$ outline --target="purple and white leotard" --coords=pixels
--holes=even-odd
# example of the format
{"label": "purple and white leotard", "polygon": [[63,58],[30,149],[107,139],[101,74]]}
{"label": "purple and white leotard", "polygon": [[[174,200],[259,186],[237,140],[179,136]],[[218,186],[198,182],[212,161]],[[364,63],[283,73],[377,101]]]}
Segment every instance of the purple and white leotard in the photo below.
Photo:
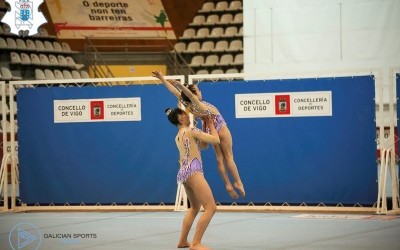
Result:
{"label": "purple and white leotard", "polygon": [[[188,103],[182,100],[181,101],[181,102],[194,116],[202,118],[210,115],[214,118],[213,119],[214,126],[216,129],[218,133],[222,127],[222,126],[226,125],[226,123],[223,117],[218,111],[218,113],[214,113],[210,110],[212,109],[214,110],[218,110],[216,107],[209,103],[204,101],[200,101],[206,105],[207,109],[200,109],[196,104],[192,103]],[[205,132],[210,133],[209,128],[207,128]]]}
{"label": "purple and white leotard", "polygon": [[[196,158],[196,157],[192,158],[189,163],[190,149],[190,142],[189,138],[184,138],[185,132],[182,135],[183,142],[183,146],[185,150],[184,156],[181,160],[180,164],[180,168],[177,175],[177,182],[180,183],[184,183],[192,176],[198,173],[204,174],[203,173],[203,171],[201,159]],[[195,138],[197,149],[197,150],[201,150],[199,148],[199,140]],[[197,128],[191,128],[193,129],[191,130],[195,129]]]}

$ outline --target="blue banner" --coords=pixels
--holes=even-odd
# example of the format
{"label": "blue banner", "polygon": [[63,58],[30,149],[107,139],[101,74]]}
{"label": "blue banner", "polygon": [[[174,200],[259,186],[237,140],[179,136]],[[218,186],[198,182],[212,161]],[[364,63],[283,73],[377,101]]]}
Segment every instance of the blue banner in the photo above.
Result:
{"label": "blue banner", "polygon": [[[318,204],[322,202],[326,204],[374,204],[377,196],[376,143],[375,104],[374,100],[375,94],[374,79],[370,76],[352,77],[260,81],[215,83],[205,82],[199,84],[203,98],[218,107],[226,120],[233,137],[233,148],[235,160],[246,188],[247,196],[236,202],[270,203],[297,203]],[[235,94],[256,93],[271,93],[304,92],[309,91],[332,91],[332,116],[308,117],[241,118],[235,118]],[[217,173],[214,152],[209,150],[203,155],[206,175],[213,189],[216,198],[220,203],[233,202],[226,193],[224,186]]]}
{"label": "blue banner", "polygon": [[[287,203],[364,204],[372,204],[376,201],[377,191],[375,124],[374,81],[371,76],[355,77],[237,82],[200,83],[204,100],[217,106],[227,122],[233,137],[234,157],[246,189],[247,196],[233,201],[226,192],[216,166],[215,154],[211,147],[203,153],[205,175],[212,188],[217,202],[228,203],[235,201],[239,203]],[[176,175],[178,168],[178,153],[174,140],[177,130],[167,120],[164,114],[165,107],[175,107],[178,101],[161,85],[143,85],[145,86],[20,89],[17,94],[18,104],[20,176],[20,198],[24,203],[85,204],[135,203],[174,203],[176,194]],[[274,93],[292,93],[309,91],[330,91],[332,95],[332,116],[310,117],[235,118],[235,94]],[[141,121],[54,123],[54,100],[125,98],[141,97]]]}
{"label": "blue banner", "polygon": [[[164,109],[169,106],[176,106],[176,99],[161,85],[136,86],[51,88],[22,89],[18,91],[19,154],[20,162],[20,196],[22,201],[29,204],[35,203],[74,204],[83,202],[87,204],[100,203],[104,204],[119,203],[126,204],[130,202],[135,204],[152,203],[174,203],[176,192],[176,174],[178,170],[178,155],[174,139],[177,129],[169,123],[164,114]],[[97,99],[108,98],[126,98],[129,97],[141,97],[141,121],[54,123],[54,115],[53,104],[54,100]]]}

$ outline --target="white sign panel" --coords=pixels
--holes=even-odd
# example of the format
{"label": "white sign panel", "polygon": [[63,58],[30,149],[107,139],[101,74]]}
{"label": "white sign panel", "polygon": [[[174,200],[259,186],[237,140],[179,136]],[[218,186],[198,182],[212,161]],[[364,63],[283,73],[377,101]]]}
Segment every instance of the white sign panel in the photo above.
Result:
{"label": "white sign panel", "polygon": [[274,117],[290,117],[313,116],[332,116],[332,95],[331,91],[316,91],[312,92],[301,92],[279,93],[267,93],[245,94],[235,94],[235,108],[236,118],[251,118]]}
{"label": "white sign panel", "polygon": [[291,99],[292,107],[292,116],[332,116],[332,104],[331,91],[327,92],[309,92],[293,93],[291,94],[292,100]]}
{"label": "white sign panel", "polygon": [[273,116],[275,112],[274,108],[275,104],[274,94],[269,94],[260,93],[256,94],[235,94],[235,102],[236,118],[244,118],[265,117],[269,117]]}
{"label": "white sign panel", "polygon": [[65,100],[54,100],[54,122],[57,123],[80,122],[95,122],[118,121],[141,121],[141,99],[137,97],[135,98],[120,98],[98,99],[87,99]]}
{"label": "white sign panel", "polygon": [[168,17],[161,0],[100,0],[81,0],[77,1],[65,0],[45,0],[49,11],[54,29],[59,38],[68,39],[83,39],[87,37],[110,38],[136,38],[140,37],[149,38],[161,38],[176,39],[175,35]]}

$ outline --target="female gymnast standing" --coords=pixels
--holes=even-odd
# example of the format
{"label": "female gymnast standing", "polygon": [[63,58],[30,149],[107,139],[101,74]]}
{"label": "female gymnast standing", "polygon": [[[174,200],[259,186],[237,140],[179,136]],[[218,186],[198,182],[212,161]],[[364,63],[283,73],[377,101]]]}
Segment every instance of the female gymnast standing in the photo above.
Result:
{"label": "female gymnast standing", "polygon": [[[187,87],[177,81],[167,81],[161,72],[157,71],[153,71],[153,76],[161,80],[170,92],[175,95],[184,106],[196,117],[203,117],[210,116],[213,118],[213,122],[218,134],[221,143],[217,145],[213,145],[216,155],[218,170],[225,185],[225,187],[228,193],[233,199],[237,199],[239,197],[234,188],[238,189],[242,197],[245,197],[245,192],[233,155],[232,144],[232,137],[230,131],[225,122],[222,116],[216,107],[209,103],[202,101],[202,97],[201,92],[196,85],[191,85]],[[231,183],[227,171],[233,176],[233,186]]]}
{"label": "female gymnast standing", "polygon": [[[218,135],[211,118],[205,118],[205,122],[211,133],[205,133],[197,128],[191,128],[188,114],[183,110],[178,108],[172,109],[168,108],[165,112],[170,122],[179,128],[175,140],[180,156],[180,168],[177,175],[177,182],[183,184],[191,206],[184,217],[181,234],[178,244],[178,248],[190,247],[191,250],[207,250],[208,248],[201,244],[201,240],[208,225],[216,211],[216,206],[212,192],[203,174],[203,170],[201,158],[200,148],[206,147],[208,143],[213,144],[219,144],[220,142]],[[193,240],[190,244],[187,239],[190,229],[202,205],[204,207],[204,211],[198,221],[196,227]]]}

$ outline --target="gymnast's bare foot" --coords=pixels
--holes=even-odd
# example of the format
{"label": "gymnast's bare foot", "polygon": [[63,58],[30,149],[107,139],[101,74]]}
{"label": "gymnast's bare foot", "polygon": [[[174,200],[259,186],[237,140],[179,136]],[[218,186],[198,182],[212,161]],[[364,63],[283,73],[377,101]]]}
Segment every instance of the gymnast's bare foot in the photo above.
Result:
{"label": "gymnast's bare foot", "polygon": [[244,187],[242,183],[235,182],[234,184],[233,184],[235,188],[239,190],[241,196],[244,197],[245,197],[245,192]]}
{"label": "gymnast's bare foot", "polygon": [[227,185],[229,186],[226,186],[226,190],[231,197],[231,198],[236,199],[240,198],[239,197],[239,196],[236,192],[231,185]]}
{"label": "gymnast's bare foot", "polygon": [[195,244],[197,245],[192,245],[190,246],[190,250],[211,250],[211,249],[201,244]]}
{"label": "gymnast's bare foot", "polygon": [[179,248],[186,248],[190,247],[190,243],[187,241],[185,242],[179,242],[177,246]]}

